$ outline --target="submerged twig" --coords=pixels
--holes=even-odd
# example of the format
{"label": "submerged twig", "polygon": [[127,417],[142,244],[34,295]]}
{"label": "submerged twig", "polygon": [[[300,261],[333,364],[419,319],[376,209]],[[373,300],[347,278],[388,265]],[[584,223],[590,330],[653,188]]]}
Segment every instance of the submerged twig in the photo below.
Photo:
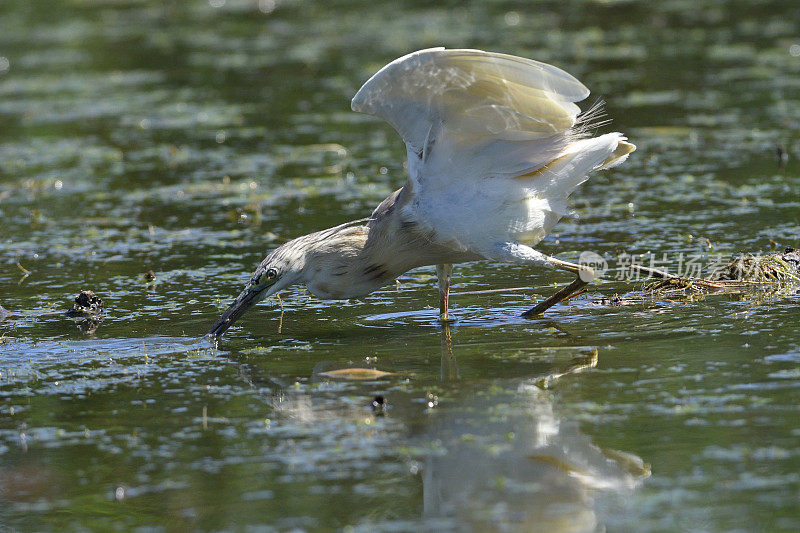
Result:
{"label": "submerged twig", "polygon": [[279,322],[277,330],[277,334],[282,332],[282,328],[284,313],[284,308],[282,299],[280,295],[281,294],[276,293],[275,295],[279,303],[281,312],[280,313]]}
{"label": "submerged twig", "polygon": [[660,278],[665,279],[678,278],[679,276],[652,267],[648,267],[641,265],[635,264],[631,264],[629,267],[639,272],[644,273],[654,278]]}
{"label": "submerged twig", "polygon": [[23,272],[23,275],[18,282],[18,286],[22,284],[26,278],[30,276],[31,272],[25,268],[19,263],[21,262],[17,262],[16,265],[19,270]]}

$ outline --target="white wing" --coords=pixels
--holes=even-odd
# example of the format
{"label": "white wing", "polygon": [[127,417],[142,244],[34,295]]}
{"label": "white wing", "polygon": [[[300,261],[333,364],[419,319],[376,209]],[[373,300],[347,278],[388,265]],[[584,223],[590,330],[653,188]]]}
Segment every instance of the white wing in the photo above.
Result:
{"label": "white wing", "polygon": [[590,91],[574,77],[551,65],[507,55],[473,50],[447,50],[440,48],[414,52],[387,65],[365,83],[352,100],[352,109],[385,118],[401,135],[408,147],[409,179],[397,199],[402,219],[423,227],[429,241],[492,258],[499,242],[522,242],[532,245],[540,241],[567,210],[567,196],[590,172],[622,161],[633,148],[618,132],[593,139],[577,140],[572,131],[580,110],[575,103],[587,97]]}
{"label": "white wing", "polygon": [[436,161],[427,161],[426,177],[439,174],[434,167],[448,165],[451,169],[450,175],[459,174],[462,179],[487,175],[518,175],[533,171],[552,160],[567,144],[566,134],[574,125],[580,108],[573,103],[587,98],[589,90],[570,74],[548,64],[503,54],[469,50],[435,48],[412,53],[388,64],[365,83],[352,100],[352,110],[380,116],[398,131],[408,146],[410,159],[413,154],[427,160],[435,149]]}

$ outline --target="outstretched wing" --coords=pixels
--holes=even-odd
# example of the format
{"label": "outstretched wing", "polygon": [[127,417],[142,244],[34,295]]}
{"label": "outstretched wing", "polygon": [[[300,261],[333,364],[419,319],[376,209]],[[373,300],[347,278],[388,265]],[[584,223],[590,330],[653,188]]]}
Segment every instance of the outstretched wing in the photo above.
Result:
{"label": "outstretched wing", "polygon": [[352,100],[352,110],[380,116],[398,131],[408,146],[411,180],[420,180],[413,172],[422,165],[426,166],[425,179],[485,177],[489,175],[522,175],[542,167],[558,155],[568,142],[568,132],[575,124],[579,109],[575,102],[585,99],[589,93],[588,89],[574,77],[551,65],[513,56],[476,50],[435,48],[415,52],[393,61],[368,80]]}

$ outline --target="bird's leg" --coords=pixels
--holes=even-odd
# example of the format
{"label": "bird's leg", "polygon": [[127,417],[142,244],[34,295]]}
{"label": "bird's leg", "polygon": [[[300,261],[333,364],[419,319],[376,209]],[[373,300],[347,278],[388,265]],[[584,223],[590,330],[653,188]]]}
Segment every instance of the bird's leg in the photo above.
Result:
{"label": "bird's leg", "polygon": [[567,271],[576,274],[576,279],[566,287],[522,314],[522,317],[529,318],[540,315],[549,308],[573,295],[595,278],[594,270],[588,266],[571,263],[546,255],[528,246],[519,243],[509,242],[500,245],[489,258],[509,262],[525,264],[533,264],[549,268]]}
{"label": "bird's leg", "polygon": [[439,309],[440,313],[439,318],[440,321],[448,321],[449,317],[448,313],[449,309],[449,300],[450,278],[453,268],[453,264],[437,264],[436,267],[438,280],[439,298]]}
{"label": "bird's leg", "polygon": [[568,271],[577,274],[576,279],[570,284],[522,314],[523,317],[528,318],[542,315],[546,310],[560,302],[567,299],[576,293],[582,290],[595,276],[594,270],[588,266],[571,263],[547,256],[546,256],[551,268]]}

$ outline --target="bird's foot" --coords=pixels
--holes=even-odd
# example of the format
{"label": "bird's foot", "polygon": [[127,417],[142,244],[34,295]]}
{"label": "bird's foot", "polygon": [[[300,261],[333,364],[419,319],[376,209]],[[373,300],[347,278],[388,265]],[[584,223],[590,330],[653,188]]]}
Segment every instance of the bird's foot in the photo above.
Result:
{"label": "bird's foot", "polygon": [[447,312],[443,312],[445,313],[440,313],[438,320],[441,324],[451,324],[455,322],[455,317],[454,317]]}

